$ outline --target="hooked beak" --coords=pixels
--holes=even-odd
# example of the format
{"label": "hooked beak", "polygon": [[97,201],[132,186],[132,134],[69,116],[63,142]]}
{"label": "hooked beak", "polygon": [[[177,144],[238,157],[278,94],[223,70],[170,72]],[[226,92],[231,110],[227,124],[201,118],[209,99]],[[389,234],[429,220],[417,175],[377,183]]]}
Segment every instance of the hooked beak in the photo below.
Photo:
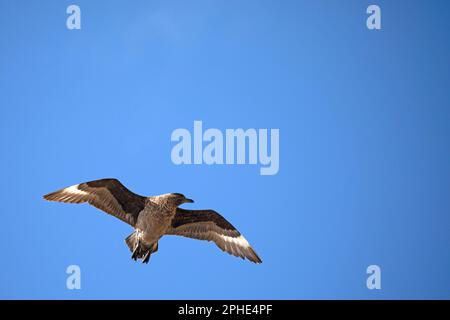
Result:
{"label": "hooked beak", "polygon": [[184,203],[194,203],[194,200],[186,198],[184,201]]}

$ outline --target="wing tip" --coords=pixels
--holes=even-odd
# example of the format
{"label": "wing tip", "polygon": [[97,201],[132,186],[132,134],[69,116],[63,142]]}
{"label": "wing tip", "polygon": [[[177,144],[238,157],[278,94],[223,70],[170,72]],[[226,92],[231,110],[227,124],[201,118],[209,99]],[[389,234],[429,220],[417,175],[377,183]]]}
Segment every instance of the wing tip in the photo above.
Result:
{"label": "wing tip", "polygon": [[78,184],[53,192],[49,193],[43,196],[43,199],[49,201],[57,202],[74,203],[80,203],[88,201],[85,197],[89,194],[88,193],[84,191],[79,189],[79,184]]}
{"label": "wing tip", "polygon": [[248,260],[256,264],[261,264],[262,262],[261,258],[258,255],[251,246],[247,249],[249,250],[251,254],[250,257],[247,257]]}
{"label": "wing tip", "polygon": [[57,201],[56,199],[58,192],[51,192],[53,193],[49,193],[42,196],[43,199],[49,201]]}

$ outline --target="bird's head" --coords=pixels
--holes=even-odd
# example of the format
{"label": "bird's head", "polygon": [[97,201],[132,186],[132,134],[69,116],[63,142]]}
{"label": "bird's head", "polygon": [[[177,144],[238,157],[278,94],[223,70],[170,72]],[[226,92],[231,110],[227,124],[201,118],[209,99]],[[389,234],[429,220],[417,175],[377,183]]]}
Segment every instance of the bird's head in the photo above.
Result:
{"label": "bird's head", "polygon": [[171,193],[166,195],[169,201],[173,203],[177,206],[179,206],[185,203],[191,203],[195,202],[191,199],[186,198],[183,194],[177,193]]}

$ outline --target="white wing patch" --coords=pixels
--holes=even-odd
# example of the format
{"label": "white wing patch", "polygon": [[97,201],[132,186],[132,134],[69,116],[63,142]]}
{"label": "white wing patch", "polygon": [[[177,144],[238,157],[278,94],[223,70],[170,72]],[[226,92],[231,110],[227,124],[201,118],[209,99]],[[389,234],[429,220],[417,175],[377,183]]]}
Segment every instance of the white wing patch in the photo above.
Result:
{"label": "white wing patch", "polygon": [[246,248],[250,247],[250,245],[249,243],[242,235],[238,237],[233,237],[221,235],[219,235],[223,240],[227,242],[236,244],[239,246]]}
{"label": "white wing patch", "polygon": [[84,195],[88,195],[89,193],[78,189],[79,184],[67,188],[63,189],[63,193],[65,193],[73,195],[79,195],[83,196]]}

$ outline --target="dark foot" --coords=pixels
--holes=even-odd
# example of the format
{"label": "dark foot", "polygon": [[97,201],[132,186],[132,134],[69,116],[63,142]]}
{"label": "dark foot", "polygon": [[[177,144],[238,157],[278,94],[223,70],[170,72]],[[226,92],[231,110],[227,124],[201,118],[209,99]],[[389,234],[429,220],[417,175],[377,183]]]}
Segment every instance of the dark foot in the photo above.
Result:
{"label": "dark foot", "polygon": [[140,246],[140,242],[141,241],[137,240],[135,247],[133,251],[132,256],[131,258],[136,261],[140,252],[139,248]]}
{"label": "dark foot", "polygon": [[145,254],[143,258],[142,264],[143,263],[148,263],[150,258],[151,253],[149,249]]}

